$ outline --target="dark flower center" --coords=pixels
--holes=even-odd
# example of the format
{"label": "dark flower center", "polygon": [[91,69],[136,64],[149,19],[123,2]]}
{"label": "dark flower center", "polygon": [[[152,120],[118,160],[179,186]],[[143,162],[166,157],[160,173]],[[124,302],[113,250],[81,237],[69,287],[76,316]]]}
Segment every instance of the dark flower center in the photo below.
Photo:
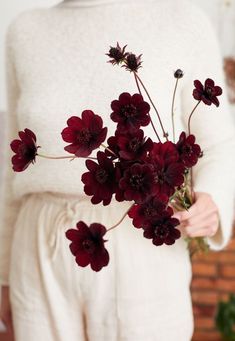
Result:
{"label": "dark flower center", "polygon": [[95,174],[95,177],[97,181],[101,184],[103,184],[107,181],[108,175],[108,173],[102,168],[101,168],[97,170]]}
{"label": "dark flower center", "polygon": [[130,179],[130,182],[131,186],[137,189],[140,189],[143,183],[143,176],[138,174],[139,175],[132,175]]}
{"label": "dark flower center", "polygon": [[83,241],[82,244],[83,247],[86,252],[90,254],[94,253],[96,247],[95,246],[94,240],[93,242],[91,239],[87,239]]}
{"label": "dark flower center", "polygon": [[156,209],[154,207],[150,206],[148,207],[146,207],[144,211],[144,216],[148,218],[149,217],[154,217],[152,216],[156,215]]}
{"label": "dark flower center", "polygon": [[206,92],[208,96],[209,97],[213,96],[214,92],[214,89],[213,88],[208,86],[206,89]]}
{"label": "dark flower center", "polygon": [[154,233],[156,237],[158,237],[162,239],[165,239],[167,237],[168,233],[169,232],[167,227],[161,223],[159,225],[155,227]]}
{"label": "dark flower center", "polygon": [[85,144],[86,144],[90,142],[92,136],[91,135],[88,129],[84,129],[84,130],[79,131],[77,135],[77,140],[80,142],[78,143]]}
{"label": "dark flower center", "polygon": [[162,184],[166,182],[166,177],[164,171],[162,170],[163,171],[159,171],[156,176],[155,178],[156,182]]}
{"label": "dark flower center", "polygon": [[182,151],[184,154],[191,155],[193,151],[192,148],[192,146],[188,144],[187,144],[183,146]]}
{"label": "dark flower center", "polygon": [[121,115],[126,117],[127,118],[131,118],[137,115],[138,114],[137,111],[136,107],[132,104],[128,104],[130,105],[126,105],[121,108]]}
{"label": "dark flower center", "polygon": [[136,152],[139,148],[141,144],[139,140],[136,138],[132,139],[129,143],[129,149],[134,152]]}
{"label": "dark flower center", "polygon": [[18,152],[22,158],[26,158],[32,160],[35,158],[36,150],[36,148],[32,148],[24,144],[21,144],[18,150]]}

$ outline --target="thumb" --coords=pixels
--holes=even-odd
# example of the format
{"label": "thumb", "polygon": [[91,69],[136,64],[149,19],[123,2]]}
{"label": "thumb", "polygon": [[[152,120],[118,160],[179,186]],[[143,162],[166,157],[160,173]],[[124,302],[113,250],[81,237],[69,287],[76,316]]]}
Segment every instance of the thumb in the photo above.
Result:
{"label": "thumb", "polygon": [[180,212],[175,212],[173,216],[175,218],[179,220],[180,222],[182,219],[182,213]]}

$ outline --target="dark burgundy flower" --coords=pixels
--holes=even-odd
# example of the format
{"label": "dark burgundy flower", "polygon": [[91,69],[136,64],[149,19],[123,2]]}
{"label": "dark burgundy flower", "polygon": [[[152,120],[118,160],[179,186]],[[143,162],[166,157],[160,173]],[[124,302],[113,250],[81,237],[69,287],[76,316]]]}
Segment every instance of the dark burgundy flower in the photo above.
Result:
{"label": "dark burgundy flower", "polygon": [[137,130],[132,133],[122,134],[124,135],[119,135],[117,138],[117,144],[120,150],[119,151],[119,156],[123,159],[131,161],[139,160],[143,160],[145,159],[148,152],[152,149],[153,143],[151,139],[149,137],[147,140],[144,138],[144,134],[143,130]]}
{"label": "dark burgundy flower", "polygon": [[136,204],[130,209],[128,213],[129,217],[133,219],[133,225],[138,228],[144,228],[150,225],[151,225],[152,222],[157,220],[157,218],[161,217],[162,214],[166,207],[168,201],[168,197],[163,195],[158,197],[156,196],[151,198],[145,202],[141,204]]}
{"label": "dark burgundy flower", "polygon": [[179,239],[181,235],[180,231],[174,227],[180,224],[179,220],[175,218],[172,218],[173,213],[172,209],[168,207],[168,209],[163,212],[161,217],[157,218],[151,225],[144,229],[144,237],[150,239],[152,239],[152,243],[157,246],[159,246],[163,244],[171,245],[175,243],[175,240]]}
{"label": "dark burgundy flower", "polygon": [[201,154],[201,149],[199,145],[195,143],[195,136],[190,134],[187,138],[185,132],[182,132],[180,136],[179,140],[176,145],[179,155],[180,159],[184,164],[187,168],[194,166],[197,162]]}
{"label": "dark burgundy flower", "polygon": [[200,101],[201,100],[207,105],[211,105],[212,103],[218,107],[220,103],[217,97],[221,95],[222,94],[222,90],[221,87],[217,86],[215,86],[215,84],[213,80],[208,78],[205,82],[204,87],[203,85],[199,80],[195,80],[194,83],[195,88],[193,91],[193,96],[196,100]]}
{"label": "dark burgundy flower", "polygon": [[114,47],[110,46],[110,48],[109,53],[105,54],[112,60],[108,61],[113,64],[113,65],[122,63],[127,55],[127,53],[125,53],[126,45],[122,48],[120,46],[118,42],[117,43],[116,47]]}
{"label": "dark burgundy flower", "polygon": [[135,94],[132,96],[128,93],[122,93],[117,100],[112,101],[111,106],[113,111],[110,116],[113,121],[118,123],[117,128],[120,133],[124,133],[128,131],[133,131],[138,129],[142,126],[146,126],[150,123],[150,119],[149,115],[150,107],[148,103],[144,101],[142,96],[139,94]]}
{"label": "dark burgundy flower", "polygon": [[15,154],[12,158],[12,162],[13,170],[17,172],[21,172],[25,170],[30,164],[35,162],[35,160],[39,146],[36,145],[36,137],[34,133],[29,129],[26,128],[24,131],[20,131],[18,134],[20,138],[21,139],[16,139],[11,142],[10,146],[12,150]]}
{"label": "dark burgundy flower", "polygon": [[103,244],[107,241],[103,239],[106,232],[106,228],[102,225],[97,223],[93,223],[88,227],[83,221],[79,221],[76,225],[77,229],[70,229],[66,231],[66,237],[72,242],[70,245],[70,249],[72,253],[75,257],[76,262],[79,266],[84,267],[90,265],[93,270],[98,272],[104,267],[108,265],[109,261],[109,254]]}
{"label": "dark burgundy flower", "polygon": [[140,203],[146,200],[153,194],[155,189],[154,172],[153,166],[149,164],[140,164],[136,163],[125,170],[124,175],[121,179],[119,183],[120,188],[124,191],[124,196],[126,200],[133,200],[137,203]]}
{"label": "dark burgundy flower", "polygon": [[139,55],[138,58],[135,54],[131,53],[128,53],[125,59],[125,65],[123,65],[126,69],[127,70],[131,72],[137,72],[139,68],[140,68],[142,63],[141,58],[142,55]]}
{"label": "dark burgundy flower", "polygon": [[111,158],[113,160],[117,159],[119,157],[119,153],[120,149],[118,145],[117,144],[117,137],[115,133],[115,136],[110,136],[107,141],[107,148],[105,150],[105,154]]}
{"label": "dark burgundy flower", "polygon": [[99,115],[95,115],[91,110],[86,110],[82,112],[82,118],[74,116],[70,117],[67,122],[68,126],[62,132],[62,137],[65,142],[72,143],[64,148],[68,152],[74,154],[79,157],[85,157],[89,156],[94,149],[98,148],[105,139],[107,134],[107,128],[103,128],[103,123],[102,119]]}
{"label": "dark burgundy flower", "polygon": [[177,69],[174,73],[174,77],[177,79],[178,79],[182,78],[184,74],[182,70],[181,69]]}
{"label": "dark burgundy flower", "polygon": [[176,145],[169,141],[164,143],[154,143],[153,148],[150,153],[150,162],[154,165],[155,178],[157,193],[166,194],[164,195],[171,196],[174,192],[176,187],[180,186],[184,181],[184,174],[185,168],[182,162],[179,162],[179,157]]}
{"label": "dark burgundy flower", "polygon": [[[120,180],[123,178],[125,172],[131,165],[131,163],[127,161],[123,161],[123,160],[120,162],[116,162],[115,165],[115,175],[116,181],[119,185]],[[115,192],[115,199],[119,202],[125,201],[125,199],[124,190],[119,187],[121,186],[118,185]]]}
{"label": "dark burgundy flower", "polygon": [[92,160],[86,160],[86,165],[89,171],[82,175],[82,181],[85,185],[84,187],[84,191],[87,195],[92,196],[91,201],[93,204],[97,204],[103,201],[103,205],[108,205],[111,201],[112,196],[116,189],[117,185],[115,174],[115,169],[112,160],[108,158],[104,152],[99,151],[97,154],[98,164]]}

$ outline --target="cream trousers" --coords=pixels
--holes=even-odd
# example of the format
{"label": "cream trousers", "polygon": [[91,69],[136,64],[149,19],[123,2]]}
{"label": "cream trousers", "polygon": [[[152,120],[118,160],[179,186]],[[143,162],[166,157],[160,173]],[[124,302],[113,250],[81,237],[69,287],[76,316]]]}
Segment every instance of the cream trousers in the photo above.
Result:
{"label": "cream trousers", "polygon": [[192,335],[193,323],[190,293],[191,267],[184,240],[177,241],[175,245],[156,247],[148,240],[143,238],[142,231],[134,228],[128,216],[120,226],[108,234],[106,246],[110,254],[110,265],[97,274],[89,268],[78,268],[69,249],[69,242],[65,237],[65,231],[69,228],[73,228],[79,219],[87,223],[98,222],[110,227],[119,220],[131,203],[115,203],[107,207],[100,205],[93,206],[87,198],[81,199],[66,195],[47,193],[35,194],[23,198],[20,212],[15,228],[12,249],[10,276],[11,300],[16,341],[176,341],[189,341]]}

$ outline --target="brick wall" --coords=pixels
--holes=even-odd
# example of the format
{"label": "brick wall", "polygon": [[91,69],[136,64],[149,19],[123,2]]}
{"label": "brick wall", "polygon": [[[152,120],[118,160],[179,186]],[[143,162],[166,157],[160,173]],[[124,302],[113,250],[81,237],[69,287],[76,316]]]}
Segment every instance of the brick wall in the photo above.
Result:
{"label": "brick wall", "polygon": [[13,338],[12,337],[5,333],[0,333],[0,341],[13,341]]}
{"label": "brick wall", "polygon": [[229,293],[235,293],[235,236],[234,236],[226,249],[219,252],[209,252],[208,254],[195,256],[193,262],[193,270],[192,293],[193,304],[195,323],[195,333],[192,341],[223,341],[219,334],[215,329],[214,318],[218,301],[228,299]]}

